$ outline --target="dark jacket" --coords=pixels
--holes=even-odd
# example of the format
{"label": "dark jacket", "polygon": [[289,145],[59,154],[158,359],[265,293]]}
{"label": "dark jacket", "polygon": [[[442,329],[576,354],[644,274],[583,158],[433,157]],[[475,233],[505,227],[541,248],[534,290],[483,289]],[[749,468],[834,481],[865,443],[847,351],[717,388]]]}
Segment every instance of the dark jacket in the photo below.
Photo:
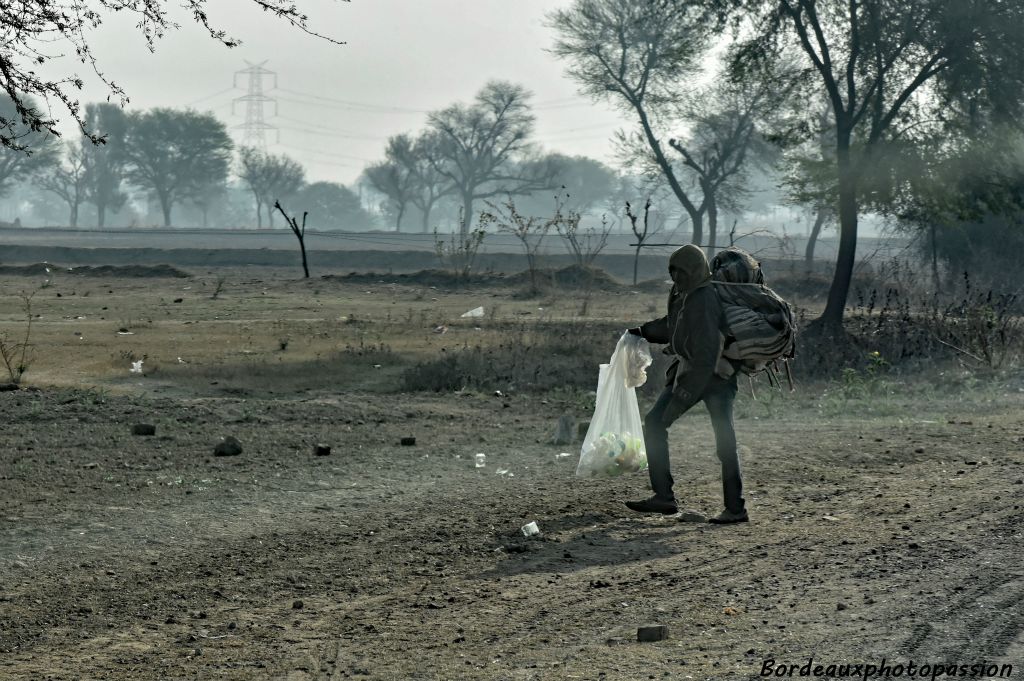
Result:
{"label": "dark jacket", "polygon": [[689,408],[700,400],[708,384],[716,373],[723,378],[729,378],[734,372],[732,365],[721,356],[724,343],[726,326],[724,312],[713,285],[706,283],[685,295],[680,295],[674,285],[669,296],[668,314],[664,317],[643,324],[640,329],[643,336],[648,342],[667,345],[665,352],[676,356],[667,372],[667,386],[672,386],[675,396]]}

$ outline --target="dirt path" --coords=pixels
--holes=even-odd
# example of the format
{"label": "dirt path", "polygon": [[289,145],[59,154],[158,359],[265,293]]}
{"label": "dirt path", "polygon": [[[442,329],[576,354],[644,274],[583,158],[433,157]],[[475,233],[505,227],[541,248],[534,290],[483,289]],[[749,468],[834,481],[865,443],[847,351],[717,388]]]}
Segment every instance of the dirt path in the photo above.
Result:
{"label": "dirt path", "polygon": [[[189,400],[107,396],[71,391],[0,393],[0,664],[3,679],[476,679],[757,679],[765,659],[801,664],[957,661],[1011,663],[1017,679],[1024,664],[1024,461],[1019,399],[948,417],[962,406],[883,418],[820,418],[792,409],[772,420],[742,419],[738,427],[744,453],[752,524],[725,528],[629,515],[620,501],[646,493],[644,477],[605,481],[576,481],[571,460],[554,460],[560,449],[544,443],[560,405],[529,398],[441,397],[320,396],[306,401]],[[719,489],[707,418],[689,417],[672,432],[677,490],[685,504],[707,513],[718,509]],[[638,645],[635,627],[651,622],[670,626],[668,641]],[[212,444],[229,432],[243,441],[240,457],[214,458]],[[539,540],[524,540],[518,527],[534,519],[545,533]],[[131,423],[155,422],[156,438],[131,436]],[[315,442],[332,444],[331,457],[312,457]],[[470,458],[477,450],[489,454],[486,468],[475,469]],[[407,435],[417,436],[417,447],[398,446]]]}

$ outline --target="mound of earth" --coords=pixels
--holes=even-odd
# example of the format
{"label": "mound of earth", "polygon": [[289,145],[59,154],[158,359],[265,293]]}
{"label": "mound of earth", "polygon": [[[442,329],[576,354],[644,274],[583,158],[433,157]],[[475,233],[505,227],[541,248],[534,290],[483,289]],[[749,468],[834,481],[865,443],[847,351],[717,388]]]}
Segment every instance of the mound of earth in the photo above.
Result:
{"label": "mound of earth", "polygon": [[668,293],[671,287],[671,283],[667,276],[666,277],[649,279],[638,282],[634,288],[645,293]]}
{"label": "mound of earth", "polygon": [[[571,288],[585,288],[589,286],[594,289],[606,291],[620,290],[624,285],[601,268],[589,266],[572,265],[557,269],[550,268],[538,269],[535,274],[538,286],[548,285]],[[529,271],[523,271],[509,278],[508,283],[522,285],[530,285],[531,279]]]}
{"label": "mound of earth", "polygon": [[[323,275],[322,280],[346,283],[370,284],[383,282],[419,286],[428,286],[447,289],[469,287],[529,286],[531,282],[529,270],[510,275],[498,272],[473,274],[468,277],[460,277],[447,270],[428,269],[410,273],[352,272],[346,275]],[[548,268],[538,269],[535,274],[538,287],[550,286],[574,289],[590,287],[596,290],[616,291],[629,287],[599,267],[573,265],[561,268]],[[666,286],[664,280],[656,279],[639,283],[637,288],[644,291],[662,291]]]}
{"label": "mound of earth", "polygon": [[347,283],[396,283],[414,286],[432,286],[440,288],[456,288],[470,286],[499,286],[511,282],[510,278],[501,273],[493,273],[473,274],[467,277],[458,276],[447,270],[427,269],[410,273],[383,273],[369,272],[365,273],[353,272],[347,275],[323,275],[323,280]]}
{"label": "mound of earth", "polygon": [[190,274],[173,266],[165,264],[157,265],[114,265],[63,267],[48,263],[36,263],[31,265],[19,266],[0,266],[0,274],[31,276],[46,276],[54,272],[93,277],[153,278],[191,278]]}

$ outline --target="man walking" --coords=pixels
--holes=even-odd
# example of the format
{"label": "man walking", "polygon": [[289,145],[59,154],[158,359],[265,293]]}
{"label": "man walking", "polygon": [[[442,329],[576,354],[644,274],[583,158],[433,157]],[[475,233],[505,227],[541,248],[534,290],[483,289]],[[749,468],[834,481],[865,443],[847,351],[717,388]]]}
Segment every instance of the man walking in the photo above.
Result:
{"label": "man walking", "polygon": [[678,512],[670,469],[668,445],[668,427],[697,403],[703,401],[710,415],[716,442],[716,451],[721,464],[725,510],[709,522],[720,524],[747,522],[748,516],[742,494],[742,484],[733,419],[733,406],[737,390],[736,370],[731,361],[722,356],[726,329],[723,309],[712,284],[708,261],[699,247],[688,243],[670,256],[669,272],[674,284],[669,298],[668,315],[628,331],[653,343],[666,344],[674,359],[667,372],[666,387],[645,418],[644,429],[650,478],[654,495],[649,499],[625,502],[631,510],[644,513],[674,514]]}

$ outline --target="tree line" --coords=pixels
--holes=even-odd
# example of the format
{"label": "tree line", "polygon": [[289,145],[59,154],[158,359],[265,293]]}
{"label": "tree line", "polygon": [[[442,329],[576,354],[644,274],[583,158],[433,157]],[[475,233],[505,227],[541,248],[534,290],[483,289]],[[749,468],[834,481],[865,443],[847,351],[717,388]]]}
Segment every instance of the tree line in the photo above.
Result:
{"label": "tree line", "polygon": [[[322,229],[365,228],[373,222],[353,190],[335,182],[306,182],[303,166],[291,159],[246,147],[236,149],[225,125],[210,113],[163,108],[127,113],[119,106],[101,103],[86,105],[83,115],[89,128],[105,140],[97,145],[89,135],[64,143],[45,131],[19,130],[19,139],[30,145],[30,152],[0,147],[0,198],[11,194],[16,186],[29,186],[59,200],[66,206],[67,224],[73,228],[80,226],[80,212],[86,204],[94,210],[96,227],[104,228],[111,214],[121,211],[134,195],[153,201],[165,227],[173,226],[175,211],[188,207],[207,226],[211,215],[247,193],[256,210],[257,226],[273,226],[272,203],[277,200],[300,200],[311,213],[310,227]],[[251,224],[248,209],[235,216],[236,224]],[[10,101],[0,104],[0,114],[10,114],[15,105]]]}

